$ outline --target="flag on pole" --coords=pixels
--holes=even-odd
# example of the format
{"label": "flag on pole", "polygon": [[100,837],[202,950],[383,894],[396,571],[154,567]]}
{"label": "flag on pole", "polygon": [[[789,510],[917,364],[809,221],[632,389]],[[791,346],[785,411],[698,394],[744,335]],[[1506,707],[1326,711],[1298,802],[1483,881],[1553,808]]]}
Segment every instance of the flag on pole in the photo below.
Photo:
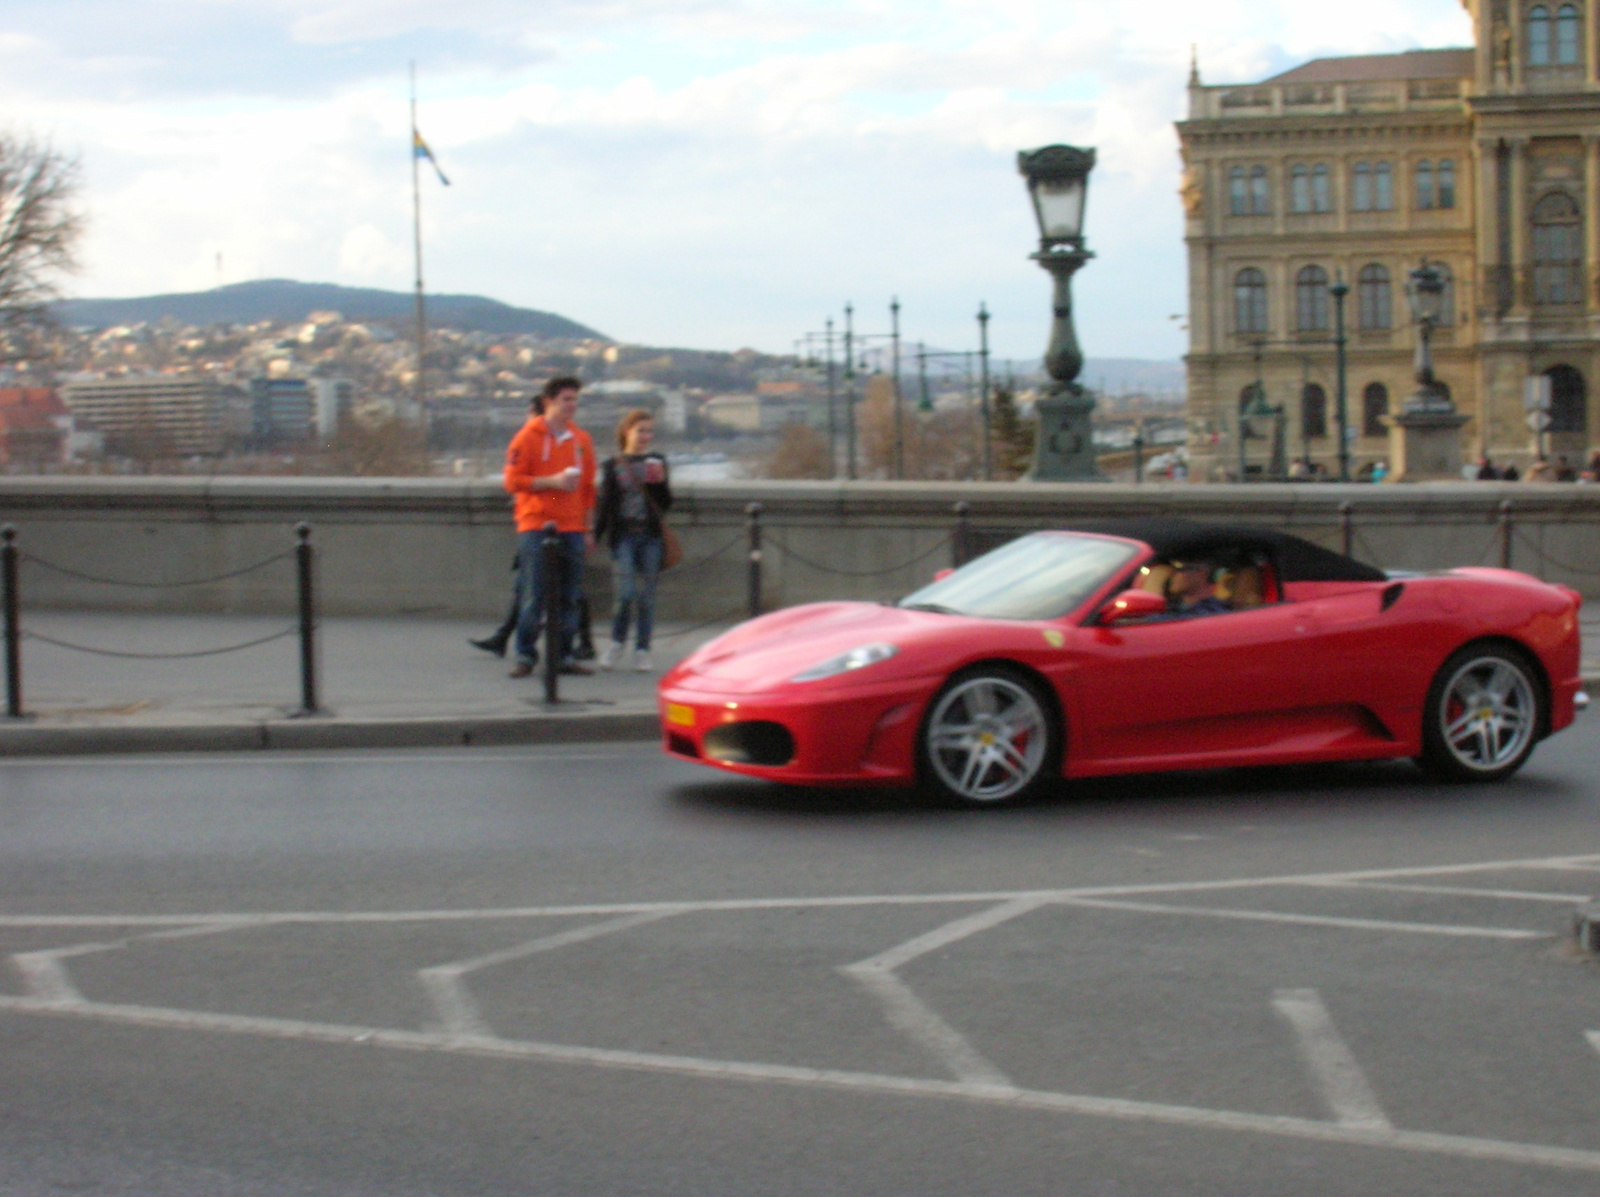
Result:
{"label": "flag on pole", "polygon": [[418,131],[414,127],[413,132],[414,154],[415,158],[427,160],[433,167],[441,183],[446,186],[450,186],[450,181],[440,167],[433,153]]}

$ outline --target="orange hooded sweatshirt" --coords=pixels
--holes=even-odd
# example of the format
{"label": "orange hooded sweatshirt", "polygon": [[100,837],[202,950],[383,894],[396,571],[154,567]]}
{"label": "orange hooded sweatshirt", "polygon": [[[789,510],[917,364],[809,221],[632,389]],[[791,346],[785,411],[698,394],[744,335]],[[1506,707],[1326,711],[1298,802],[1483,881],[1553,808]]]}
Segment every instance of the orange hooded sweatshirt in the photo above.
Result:
{"label": "orange hooded sweatshirt", "polygon": [[[519,532],[537,530],[553,519],[561,532],[586,532],[596,496],[595,480],[596,464],[592,438],[575,424],[569,423],[566,437],[556,438],[541,415],[530,418],[508,445],[503,487],[513,495],[516,527]],[[575,464],[580,470],[578,487],[572,491],[532,489],[532,478],[554,475]]]}

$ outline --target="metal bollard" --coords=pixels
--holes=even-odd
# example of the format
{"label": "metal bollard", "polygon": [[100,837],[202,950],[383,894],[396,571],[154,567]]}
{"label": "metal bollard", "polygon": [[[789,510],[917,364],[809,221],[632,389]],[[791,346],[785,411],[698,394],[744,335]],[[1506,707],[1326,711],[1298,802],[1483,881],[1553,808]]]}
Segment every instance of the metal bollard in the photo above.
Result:
{"label": "metal bollard", "polygon": [[1499,503],[1499,523],[1501,543],[1501,568],[1508,570],[1512,569],[1513,551],[1513,502],[1508,499]]}
{"label": "metal bollard", "polygon": [[7,717],[20,719],[23,715],[20,646],[20,608],[18,578],[19,552],[15,545],[16,529],[8,523],[0,532],[4,542],[0,552],[0,586],[3,590]]}
{"label": "metal bollard", "polygon": [[1340,503],[1340,513],[1342,536],[1342,553],[1348,557],[1353,555],[1353,504],[1347,500]]}
{"label": "metal bollard", "polygon": [[315,632],[316,628],[314,594],[314,550],[309,541],[311,530],[309,523],[301,522],[296,525],[295,532],[298,539],[296,550],[301,682],[301,707],[298,713],[304,715],[316,714],[319,710],[316,661]]}
{"label": "metal bollard", "polygon": [[748,553],[748,616],[753,619],[761,614],[762,602],[762,570],[761,525],[762,505],[758,502],[752,502],[747,507],[749,548]]}
{"label": "metal bollard", "polygon": [[543,678],[546,703],[559,702],[559,676],[565,639],[564,582],[564,565],[559,531],[556,523],[550,520],[544,527],[539,551],[542,555],[541,568],[544,584],[544,645]]}
{"label": "metal bollard", "polygon": [[959,569],[966,563],[969,553],[969,521],[970,505],[964,501],[957,501],[952,508],[956,521],[956,526],[951,538],[951,567]]}

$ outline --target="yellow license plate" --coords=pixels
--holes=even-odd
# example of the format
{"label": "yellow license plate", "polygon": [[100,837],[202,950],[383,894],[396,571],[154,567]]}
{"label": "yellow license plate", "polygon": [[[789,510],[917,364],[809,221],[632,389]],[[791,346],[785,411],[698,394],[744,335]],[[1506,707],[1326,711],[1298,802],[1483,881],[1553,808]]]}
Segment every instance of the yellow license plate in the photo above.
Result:
{"label": "yellow license plate", "polygon": [[668,703],[666,711],[667,722],[677,725],[688,727],[693,727],[695,722],[695,714],[693,708],[684,704]]}

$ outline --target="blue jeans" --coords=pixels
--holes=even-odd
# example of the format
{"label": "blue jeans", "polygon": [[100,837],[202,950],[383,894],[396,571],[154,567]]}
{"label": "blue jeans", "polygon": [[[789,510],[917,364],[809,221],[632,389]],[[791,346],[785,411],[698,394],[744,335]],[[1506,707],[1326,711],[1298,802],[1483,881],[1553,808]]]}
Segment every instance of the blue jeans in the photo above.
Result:
{"label": "blue jeans", "polygon": [[654,595],[663,557],[664,540],[644,532],[631,532],[618,535],[613,547],[614,607],[611,638],[618,643],[627,643],[631,616],[637,615],[637,648],[641,651],[649,651],[653,631]]}
{"label": "blue jeans", "polygon": [[[538,658],[538,643],[543,632],[547,580],[545,576],[543,548],[545,534],[541,529],[520,533],[518,552],[519,562],[518,589],[522,604],[516,632],[515,653],[519,661],[533,664]],[[585,553],[585,534],[579,533],[556,533],[561,546],[560,594],[559,606],[562,616],[560,662],[571,661],[573,641],[577,628],[577,606]]]}

